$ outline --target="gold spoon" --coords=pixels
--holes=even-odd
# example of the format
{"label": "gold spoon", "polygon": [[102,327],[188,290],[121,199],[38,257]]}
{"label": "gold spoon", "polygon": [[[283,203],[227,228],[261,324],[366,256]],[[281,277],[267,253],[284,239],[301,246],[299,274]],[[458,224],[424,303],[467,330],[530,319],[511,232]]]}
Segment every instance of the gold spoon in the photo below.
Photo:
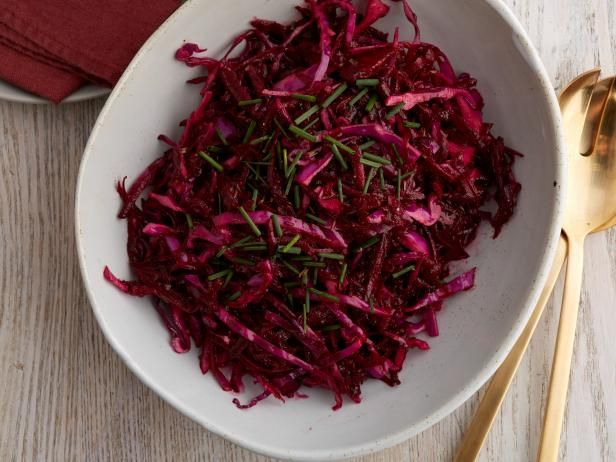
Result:
{"label": "gold spoon", "polygon": [[[454,459],[455,462],[467,462],[476,460],[478,455],[527,348],[563,265],[567,249],[567,243],[565,237],[561,235],[555,259],[544,288],[527,325],[509,354],[493,377],[465,434]],[[595,69],[579,76],[564,89],[559,99],[568,136],[567,141],[577,146],[582,134],[591,98],[601,70]],[[612,225],[608,223],[595,231],[600,231]],[[613,224],[616,224],[616,217]]]}
{"label": "gold spoon", "polygon": [[616,213],[616,140],[616,91],[614,87],[615,77],[606,82],[608,88],[606,100],[593,105],[593,100],[599,99],[592,95],[590,109],[600,106],[600,122],[592,129],[590,142],[569,150],[569,176],[568,203],[563,230],[567,236],[568,246],[568,259],[564,295],[548,392],[548,397],[538,457],[539,462],[556,462],[558,457],[561,430],[565,409],[582,281],[584,240],[592,230],[610,221]]}

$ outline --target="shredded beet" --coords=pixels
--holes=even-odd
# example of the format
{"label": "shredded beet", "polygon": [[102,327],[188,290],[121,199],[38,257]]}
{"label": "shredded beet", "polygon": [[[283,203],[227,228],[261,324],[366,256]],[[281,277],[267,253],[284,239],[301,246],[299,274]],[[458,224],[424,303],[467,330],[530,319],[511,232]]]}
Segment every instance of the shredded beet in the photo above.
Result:
{"label": "shredded beet", "polygon": [[160,137],[171,149],[150,165],[127,191],[123,181],[116,186],[123,202],[119,216],[128,222],[128,254],[135,281],[120,281],[105,267],[104,277],[122,291],[135,296],[150,296],[170,334],[172,349],[183,354],[194,344],[200,350],[199,363],[203,373],[210,372],[224,390],[240,393],[247,375],[264,389],[242,405],[236,397],[232,402],[246,409],[269,397],[301,397],[300,386],[325,388],[333,393],[337,410],[346,396],[359,403],[362,382],[371,377],[395,386],[409,349],[428,350],[428,345],[416,335],[438,336],[437,314],[446,298],[474,287],[475,268],[454,278],[449,275],[449,263],[463,258],[483,219],[493,224],[495,238],[513,213],[520,188],[511,170],[516,154],[490,133],[491,126],[482,120],[483,101],[470,74],[455,74],[446,56],[436,46],[420,41],[417,19],[406,0],[400,5],[414,32],[412,41],[400,41],[398,29],[390,37],[372,25],[398,5],[369,0],[366,11],[357,12],[349,0],[307,0],[295,22],[287,25],[255,18],[251,29],[235,39],[231,50],[220,60],[209,57],[196,44],[186,44],[175,54],[178,60],[203,69],[204,76],[191,82],[203,85],[200,102],[185,121],[179,142]]}

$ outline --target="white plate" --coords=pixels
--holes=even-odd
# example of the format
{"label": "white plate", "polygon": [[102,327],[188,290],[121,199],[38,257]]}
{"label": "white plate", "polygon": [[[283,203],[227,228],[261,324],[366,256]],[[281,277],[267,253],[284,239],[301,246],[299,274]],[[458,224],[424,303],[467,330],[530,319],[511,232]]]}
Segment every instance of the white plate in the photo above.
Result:
{"label": "white plate", "polygon": [[[29,104],[51,104],[50,101],[16,87],[4,81],[0,80],[0,100]],[[104,96],[110,93],[110,89],[94,85],[86,85],[75,92],[62,101],[62,103],[70,103],[88,100]]]}
{"label": "white plate", "polygon": [[[331,412],[332,396],[317,390],[308,390],[311,399],[287,401],[286,405],[270,399],[247,411],[239,411],[211,377],[200,374],[196,352],[177,356],[168,346],[168,334],[148,301],[123,295],[101,277],[106,264],[119,276],[130,278],[126,252],[126,223],[115,218],[120,204],[113,183],[127,174],[130,181],[166,149],[155,139],[161,132],[176,138],[180,131],[178,124],[198,103],[198,88],[183,83],[200,72],[173,60],[174,52],[183,41],[194,41],[209,49],[210,54],[219,55],[236,33],[245,29],[252,16],[288,21],[295,0],[227,0],[223,3],[204,0],[189,1],[154,34],[133,61],[103,108],[84,154],[76,192],[76,232],[81,271],[95,315],[108,341],[139,378],[177,409],[214,432],[255,451],[285,459],[323,461],[372,452],[399,443],[443,418],[476,392],[501,363],[526,322],[547,275],[561,226],[565,165],[558,104],[545,70],[518,21],[500,0],[413,0],[424,38],[443,47],[458,71],[468,71],[478,78],[486,102],[485,119],[495,123],[495,133],[503,135],[510,145],[527,155],[516,163],[516,174],[524,186],[516,213],[498,240],[492,240],[486,226],[470,249],[471,258],[453,270],[478,266],[476,289],[448,300],[440,317],[441,336],[432,340],[430,353],[410,352],[401,379],[403,384],[393,389],[373,380],[365,383],[361,405],[348,402],[338,412]],[[406,36],[411,31],[401,12],[401,3],[390,3],[395,12],[378,25],[385,31],[399,25]]]}

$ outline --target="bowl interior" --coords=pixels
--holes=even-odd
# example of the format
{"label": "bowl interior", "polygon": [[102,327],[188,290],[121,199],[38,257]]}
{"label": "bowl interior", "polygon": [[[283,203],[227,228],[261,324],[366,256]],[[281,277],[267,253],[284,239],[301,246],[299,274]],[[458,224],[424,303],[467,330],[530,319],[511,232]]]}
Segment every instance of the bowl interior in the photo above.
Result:
{"label": "bowl interior", "polygon": [[[110,343],[140,378],[181,411],[216,432],[254,450],[280,457],[321,460],[358,454],[394,444],[431,425],[461,404],[489,377],[507,352],[523,325],[543,283],[560,224],[562,166],[556,101],[540,64],[516,21],[497,0],[412,0],[419,18],[423,39],[437,44],[448,54],[457,72],[469,72],[477,78],[486,102],[486,120],[495,122],[494,132],[503,136],[508,144],[526,155],[516,163],[516,173],[523,185],[517,212],[498,240],[491,240],[491,229],[485,226],[470,249],[471,259],[456,266],[455,271],[478,266],[476,289],[448,300],[440,318],[441,336],[430,341],[431,352],[411,352],[408,356],[400,386],[392,389],[377,381],[366,382],[361,406],[348,402],[337,412],[331,411],[332,398],[319,390],[308,390],[309,400],[290,400],[284,405],[271,399],[248,411],[240,411],[231,403],[232,395],[222,391],[210,376],[200,375],[196,350],[184,355],[174,354],[168,344],[168,335],[148,301],[125,296],[103,280],[102,271],[106,264],[120,277],[131,278],[125,249],[126,223],[115,218],[120,204],[113,183],[126,175],[129,182],[166,149],[155,139],[160,132],[176,138],[180,132],[178,124],[198,103],[198,88],[183,83],[199,72],[173,60],[174,52],[183,41],[196,42],[209,49],[208,53],[218,56],[237,32],[245,29],[253,16],[285,21],[294,15],[292,0],[228,0],[221,2],[194,0],[184,5],[146,44],[112,94],[97,123],[84,157],[78,186],[76,214],[78,243],[83,275],[96,316]],[[399,3],[390,3],[395,12],[377,25],[384,31],[399,25],[404,36],[412,34]]]}

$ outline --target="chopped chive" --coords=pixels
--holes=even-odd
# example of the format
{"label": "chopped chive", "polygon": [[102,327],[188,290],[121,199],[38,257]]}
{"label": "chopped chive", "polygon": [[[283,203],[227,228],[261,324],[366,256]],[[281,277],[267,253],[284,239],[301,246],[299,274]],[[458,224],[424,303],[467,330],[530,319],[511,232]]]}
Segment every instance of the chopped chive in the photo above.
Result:
{"label": "chopped chive", "polygon": [[287,176],[286,173],[288,170],[288,152],[286,148],[284,148],[282,152],[283,152],[283,164],[285,175],[286,176]]}
{"label": "chopped chive", "polygon": [[220,193],[217,193],[217,198],[218,212],[219,214],[222,213],[222,199]]}
{"label": "chopped chive", "polygon": [[297,234],[283,247],[282,252],[285,253],[290,249],[300,240],[301,236],[302,235]]}
{"label": "chopped chive", "polygon": [[255,211],[256,209],[258,193],[258,191],[255,187],[253,190],[251,201],[252,199],[252,211]]}
{"label": "chopped chive", "polygon": [[319,270],[318,268],[314,268],[313,273],[313,285],[316,285],[318,282],[318,276]]}
{"label": "chopped chive", "polygon": [[222,287],[224,289],[228,284],[230,282],[234,275],[234,272],[232,271],[228,271],[230,272],[226,275],[225,280]]}
{"label": "chopped chive", "polygon": [[296,209],[299,209],[301,205],[300,190],[298,185],[296,185],[295,184],[293,193],[294,205]]}
{"label": "chopped chive", "polygon": [[301,254],[301,248],[297,247],[292,247],[286,250],[284,246],[278,246],[278,251],[282,253],[293,255],[297,255]]}
{"label": "chopped chive", "polygon": [[372,87],[376,86],[380,83],[380,79],[375,79],[365,78],[363,79],[356,79],[355,84],[359,87]]}
{"label": "chopped chive", "polygon": [[372,237],[357,247],[357,250],[364,250],[370,247],[371,247],[380,241],[380,236],[377,235]]}
{"label": "chopped chive", "polygon": [[311,220],[322,225],[326,225],[327,223],[325,220],[321,219],[321,218],[309,213],[306,213],[305,216]]}
{"label": "chopped chive", "polygon": [[292,265],[289,263],[281,259],[280,261],[290,270],[294,273],[298,275],[300,274],[300,271]]}
{"label": "chopped chive", "polygon": [[308,95],[304,94],[295,93],[290,96],[295,99],[314,103],[314,102],[318,101],[316,97],[312,95]]}
{"label": "chopped chive", "polygon": [[245,246],[241,248],[241,250],[246,251],[262,251],[267,250],[267,245],[263,244],[257,244],[255,245]]}
{"label": "chopped chive", "polygon": [[323,327],[321,330],[321,332],[329,332],[338,330],[342,327],[341,326],[340,324],[334,324]]}
{"label": "chopped chive", "polygon": [[342,266],[341,272],[338,280],[340,287],[344,281],[348,268],[348,264],[346,263],[345,262]]}
{"label": "chopped chive", "polygon": [[368,192],[370,185],[376,174],[377,169],[373,167],[369,172],[368,176],[365,182],[363,190],[363,194],[365,194]]}
{"label": "chopped chive", "polygon": [[312,258],[309,256],[301,256],[299,257],[293,257],[292,260],[295,261],[303,262],[308,261],[312,261]]}
{"label": "chopped chive", "polygon": [[221,130],[218,128],[215,129],[217,135],[221,141],[225,146],[228,146],[228,142]]}
{"label": "chopped chive", "polygon": [[421,124],[417,122],[406,121],[405,120],[404,125],[406,128],[412,128],[416,129],[421,128]]}
{"label": "chopped chive", "polygon": [[389,111],[385,114],[386,119],[389,119],[393,117],[400,112],[403,108],[405,104],[403,101],[395,106]]}
{"label": "chopped chive", "polygon": [[379,169],[379,173],[380,185],[381,189],[385,189],[386,187],[384,175],[384,171],[383,169]]}
{"label": "chopped chive", "polygon": [[331,148],[335,158],[340,165],[343,171],[349,170],[348,169],[348,165],[342,156],[337,145],[333,144],[332,144]]}
{"label": "chopped chive", "polygon": [[207,278],[208,280],[209,281],[213,281],[224,277],[228,275],[231,271],[230,269],[225,269],[225,270],[212,274]]}
{"label": "chopped chive", "polygon": [[314,135],[310,134],[304,130],[294,125],[290,125],[292,126],[289,126],[289,130],[298,137],[301,137],[313,143],[317,141],[317,139]]}
{"label": "chopped chive", "polygon": [[251,141],[250,140],[250,145],[257,145],[262,143],[268,140],[270,137],[271,136],[267,135],[255,139]]}
{"label": "chopped chive", "polygon": [[319,119],[321,118],[317,117],[315,119],[306,125],[304,126],[304,130],[308,130],[309,129],[318,122],[321,120]]}
{"label": "chopped chive", "polygon": [[414,174],[414,171],[411,171],[406,173],[401,176],[401,180],[404,180],[410,177]]}
{"label": "chopped chive", "polygon": [[397,178],[396,191],[397,199],[400,200],[401,196],[401,180],[402,182],[401,176],[401,172],[399,169],[397,173]]}
{"label": "chopped chive", "polygon": [[310,292],[309,290],[305,290],[305,301],[306,311],[307,313],[310,312]]}
{"label": "chopped chive", "polygon": [[242,144],[246,144],[254,132],[256,127],[257,127],[257,122],[251,119],[250,124],[246,130],[246,134],[244,135],[244,139],[242,139]]}
{"label": "chopped chive", "polygon": [[242,265],[250,266],[254,266],[256,264],[252,261],[244,258],[238,257],[234,258],[233,257],[230,261],[237,264]]}
{"label": "chopped chive", "polygon": [[305,261],[307,262],[303,262],[303,265],[306,267],[317,268],[326,268],[327,265],[323,262]]}
{"label": "chopped chive", "polygon": [[228,250],[229,250],[229,247],[225,246],[222,246],[218,252],[217,251],[216,257],[219,258]]}
{"label": "chopped chive", "polygon": [[306,120],[319,111],[319,109],[320,109],[318,105],[313,105],[313,106],[299,116],[294,120],[295,125],[299,125]]}
{"label": "chopped chive", "polygon": [[283,284],[283,287],[287,289],[299,287],[301,285],[297,282],[288,282]]}
{"label": "chopped chive", "polygon": [[381,156],[366,152],[363,152],[363,157],[369,160],[385,165],[391,165],[391,161],[388,160]]}
{"label": "chopped chive", "polygon": [[343,143],[339,141],[328,135],[324,136],[324,140],[325,140],[336,146],[340,149],[350,154],[355,154],[355,150]]}
{"label": "chopped chive", "polygon": [[228,298],[228,301],[233,301],[239,298],[242,294],[242,292],[241,291],[237,291]]}
{"label": "chopped chive", "polygon": [[193,220],[190,214],[186,213],[185,215],[187,224],[190,230],[191,229],[193,228]]}
{"label": "chopped chive", "polygon": [[283,136],[288,137],[288,135],[285,129],[276,118],[274,118],[274,122],[279,129],[283,135]]}
{"label": "chopped chive", "polygon": [[340,302],[339,298],[326,292],[318,290],[314,288],[311,288],[308,290],[314,294],[327,299],[336,302]]}
{"label": "chopped chive", "polygon": [[276,235],[280,238],[283,234],[283,232],[281,228],[279,220],[277,215],[273,214],[271,217]]}
{"label": "chopped chive", "polygon": [[287,171],[285,172],[285,176],[288,178],[291,172],[295,170],[304,153],[303,151],[300,151],[300,153],[296,155],[294,159],[289,166]]}
{"label": "chopped chive", "polygon": [[240,206],[238,210],[248,225],[252,230],[256,236],[260,237],[261,236],[261,232],[259,229],[252,220],[248,214],[242,206]]}
{"label": "chopped chive", "polygon": [[285,196],[289,194],[295,175],[296,169],[294,168],[295,169],[291,169],[291,172],[288,178],[287,184],[285,190]]}
{"label": "chopped chive", "polygon": [[223,151],[223,149],[217,146],[210,146],[205,149],[213,153],[219,153]]}
{"label": "chopped chive", "polygon": [[370,91],[369,90],[368,88],[364,88],[349,102],[349,106],[351,107],[353,106]]}
{"label": "chopped chive", "polygon": [[341,254],[335,253],[318,253],[317,255],[321,258],[325,259],[329,259],[343,261],[345,258],[345,256]]}
{"label": "chopped chive", "polygon": [[224,171],[224,167],[219,163],[202,150],[200,153],[199,151],[199,156],[201,157],[209,163],[213,168],[219,172],[223,172]]}
{"label": "chopped chive", "polygon": [[239,101],[238,105],[241,107],[249,106],[259,104],[263,102],[263,100],[264,99],[258,98],[254,99],[246,100]]}
{"label": "chopped chive", "polygon": [[338,192],[339,198],[342,203],[344,203],[344,198],[342,181],[339,177],[337,180]]}
{"label": "chopped chive", "polygon": [[404,163],[403,159],[402,158],[399,153],[398,149],[395,143],[392,143],[392,147],[395,154],[400,164],[403,165]]}
{"label": "chopped chive", "polygon": [[373,94],[370,98],[365,108],[366,112],[371,112],[374,107],[376,104],[378,97],[376,94]]}
{"label": "chopped chive", "polygon": [[323,102],[321,106],[325,108],[329,107],[339,96],[347,90],[348,86],[346,83],[342,83],[342,84],[338,86],[334,92]]}
{"label": "chopped chive", "polygon": [[256,179],[260,180],[261,182],[266,183],[264,179],[261,176],[258,170],[257,170],[247,162],[244,162],[244,163],[251,172],[255,175]]}
{"label": "chopped chive", "polygon": [[270,164],[270,162],[262,161],[252,161],[248,162],[250,165],[259,166],[269,166]]}
{"label": "chopped chive", "polygon": [[369,141],[359,146],[359,149],[363,151],[364,150],[369,148],[376,144],[376,141],[372,140]]}
{"label": "chopped chive", "polygon": [[243,246],[245,244],[252,239],[252,236],[247,236],[232,244],[229,248],[231,249]]}
{"label": "chopped chive", "polygon": [[302,281],[303,286],[306,287],[308,286],[308,277],[307,272],[308,274],[308,269],[304,268],[302,271],[300,276]]}
{"label": "chopped chive", "polygon": [[382,164],[378,163],[362,157],[360,160],[360,163],[364,165],[369,166],[373,168],[378,168],[382,167]]}
{"label": "chopped chive", "polygon": [[397,279],[406,274],[410,272],[414,269],[414,265],[409,265],[403,269],[393,274],[392,277],[395,279]]}
{"label": "chopped chive", "polygon": [[303,307],[303,328],[304,334],[307,330],[307,314],[308,310],[306,305],[304,302]]}

